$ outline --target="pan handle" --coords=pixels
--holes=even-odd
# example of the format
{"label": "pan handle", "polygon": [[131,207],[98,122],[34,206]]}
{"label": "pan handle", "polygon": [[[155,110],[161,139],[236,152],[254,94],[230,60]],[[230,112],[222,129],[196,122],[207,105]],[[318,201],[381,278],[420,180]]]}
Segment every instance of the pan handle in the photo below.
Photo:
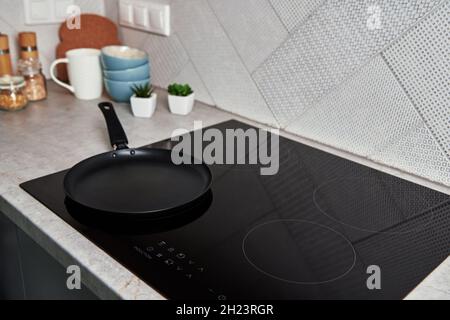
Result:
{"label": "pan handle", "polygon": [[127,137],[119,120],[114,110],[114,106],[109,102],[101,102],[98,106],[102,112],[106,121],[107,126],[111,144],[114,149],[115,150],[128,149],[128,141]]}

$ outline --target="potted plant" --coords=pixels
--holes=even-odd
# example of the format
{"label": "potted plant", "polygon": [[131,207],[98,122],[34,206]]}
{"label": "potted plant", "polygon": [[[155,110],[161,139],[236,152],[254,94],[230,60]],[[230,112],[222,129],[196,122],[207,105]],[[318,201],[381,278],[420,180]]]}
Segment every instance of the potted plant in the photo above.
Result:
{"label": "potted plant", "polygon": [[133,95],[130,100],[133,114],[135,117],[150,118],[153,114],[156,108],[157,94],[153,92],[153,87],[149,84],[151,83],[147,83],[143,85],[136,85],[132,87]]}
{"label": "potted plant", "polygon": [[170,110],[173,114],[186,115],[190,113],[193,108],[195,95],[191,87],[187,84],[183,84],[185,85],[175,83],[168,86],[168,94],[169,106]]}

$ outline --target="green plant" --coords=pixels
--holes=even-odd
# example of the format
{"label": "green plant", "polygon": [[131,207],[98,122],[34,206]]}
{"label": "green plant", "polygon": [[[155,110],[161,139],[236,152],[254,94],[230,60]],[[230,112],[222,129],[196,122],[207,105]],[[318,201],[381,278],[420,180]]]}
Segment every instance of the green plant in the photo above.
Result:
{"label": "green plant", "polygon": [[153,92],[153,88],[151,84],[149,83],[147,83],[143,85],[134,85],[132,88],[132,90],[134,94],[137,98],[149,98],[151,97]]}
{"label": "green plant", "polygon": [[183,84],[185,85],[175,83],[168,86],[168,93],[171,95],[176,96],[180,96],[185,97],[190,95],[194,92],[188,84]]}

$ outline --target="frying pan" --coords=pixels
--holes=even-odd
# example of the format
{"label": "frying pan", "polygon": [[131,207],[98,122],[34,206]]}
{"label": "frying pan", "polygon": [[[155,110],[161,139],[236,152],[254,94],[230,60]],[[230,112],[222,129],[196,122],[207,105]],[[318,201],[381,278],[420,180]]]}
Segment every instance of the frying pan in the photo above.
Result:
{"label": "frying pan", "polygon": [[184,226],[196,220],[205,214],[211,206],[213,198],[211,189],[202,196],[187,206],[174,210],[167,211],[163,218],[157,220],[153,219],[125,219],[122,217],[117,217],[113,214],[105,212],[100,212],[80,205],[71,200],[70,198],[66,197],[65,202],[66,209],[71,216],[78,222],[85,226],[95,229],[105,231],[111,234],[122,235],[146,235],[154,233],[159,233],[173,230]]}
{"label": "frying pan", "polygon": [[175,165],[172,161],[170,150],[149,148],[129,149],[126,135],[115,112],[112,104],[108,102],[103,102],[98,105],[105,118],[113,151],[101,154],[82,161],[69,170],[64,179],[64,189],[67,197],[79,205],[92,209],[108,218],[108,217],[137,220],[161,219],[165,217],[173,217],[175,212],[179,211],[202,197],[210,188],[212,177],[210,170],[204,163],[195,164],[193,157],[190,164]]}

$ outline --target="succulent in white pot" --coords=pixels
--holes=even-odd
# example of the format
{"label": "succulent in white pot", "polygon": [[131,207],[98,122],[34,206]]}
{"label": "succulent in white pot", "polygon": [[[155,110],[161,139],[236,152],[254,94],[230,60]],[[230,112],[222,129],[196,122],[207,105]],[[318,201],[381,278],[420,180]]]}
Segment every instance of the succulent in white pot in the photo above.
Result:
{"label": "succulent in white pot", "polygon": [[168,98],[170,111],[174,114],[183,115],[187,115],[192,111],[194,104],[195,98],[195,94],[191,88],[188,84],[183,84],[185,85],[175,83],[168,86]]}
{"label": "succulent in white pot", "polygon": [[153,87],[148,83],[140,86],[136,85],[132,88],[133,93],[134,93],[130,100],[132,112],[135,117],[148,118],[152,117],[155,111],[157,102],[157,94],[153,92]]}

